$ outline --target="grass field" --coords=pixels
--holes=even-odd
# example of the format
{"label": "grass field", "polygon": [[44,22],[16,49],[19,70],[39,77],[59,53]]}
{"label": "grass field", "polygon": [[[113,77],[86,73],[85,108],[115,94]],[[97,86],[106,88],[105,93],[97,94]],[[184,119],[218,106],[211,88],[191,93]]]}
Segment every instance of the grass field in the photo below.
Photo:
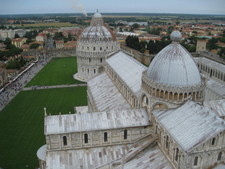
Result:
{"label": "grass field", "polygon": [[68,88],[54,89],[40,90],[24,91],[19,93],[0,113],[0,133],[1,137],[0,142],[0,168],[7,169],[27,169],[25,168],[33,169],[38,166],[38,162],[36,154],[37,150],[45,143],[44,132],[44,114],[43,107],[47,107],[47,113],[55,114],[73,112],[74,106],[87,105],[86,95],[86,87],[77,87],[75,88]]}
{"label": "grass field", "polygon": [[64,58],[55,58],[50,61],[32,80],[28,83],[26,87],[31,86],[36,86],[34,85],[43,86],[61,85],[64,84],[72,84],[83,83],[79,81],[74,79],[73,76],[77,71],[76,57],[66,57]]}

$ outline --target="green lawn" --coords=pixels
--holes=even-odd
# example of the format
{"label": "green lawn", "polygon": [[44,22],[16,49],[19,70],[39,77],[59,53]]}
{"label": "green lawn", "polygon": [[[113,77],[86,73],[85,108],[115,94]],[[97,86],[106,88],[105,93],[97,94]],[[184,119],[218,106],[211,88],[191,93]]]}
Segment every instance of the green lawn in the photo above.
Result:
{"label": "green lawn", "polygon": [[66,57],[64,58],[54,58],[37,74],[27,85],[27,87],[32,86],[38,85],[39,86],[48,86],[57,85],[68,84],[72,84],[83,83],[79,81],[74,79],[73,76],[77,71],[77,68],[76,57]]}
{"label": "green lawn", "polygon": [[77,87],[73,88],[68,88],[52,89],[40,90],[24,91],[19,93],[0,113],[0,168],[7,169],[27,169],[25,168],[33,169],[38,166],[38,162],[36,154],[38,148],[45,144],[44,131],[44,114],[43,107],[47,107],[47,113],[55,114],[73,112],[74,106],[87,105],[87,99],[86,87]]}

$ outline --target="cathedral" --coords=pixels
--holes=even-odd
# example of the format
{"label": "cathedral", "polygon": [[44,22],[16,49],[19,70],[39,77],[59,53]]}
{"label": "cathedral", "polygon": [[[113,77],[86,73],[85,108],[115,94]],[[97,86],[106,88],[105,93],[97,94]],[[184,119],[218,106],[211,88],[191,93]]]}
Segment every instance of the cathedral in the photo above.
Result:
{"label": "cathedral", "polygon": [[78,72],[74,77],[87,83],[87,90],[88,106],[76,107],[75,114],[57,115],[48,115],[45,111],[44,128],[44,133],[47,145],[42,146],[37,152],[40,165],[40,169],[158,169],[220,169],[225,168],[225,96],[225,66],[205,58],[199,57],[195,58],[179,43],[182,38],[180,31],[173,31],[170,36],[172,42],[157,54],[148,67],[144,66],[127,53],[120,49],[112,32],[104,23],[101,14],[97,12],[92,18],[91,25],[84,30],[80,37],[77,48]]}

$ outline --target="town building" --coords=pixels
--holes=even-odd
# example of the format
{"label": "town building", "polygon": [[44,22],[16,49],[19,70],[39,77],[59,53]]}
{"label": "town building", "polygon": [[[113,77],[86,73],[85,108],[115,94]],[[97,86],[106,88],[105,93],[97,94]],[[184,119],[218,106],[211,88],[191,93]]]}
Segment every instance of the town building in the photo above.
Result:
{"label": "town building", "polygon": [[[45,111],[44,134],[45,134],[46,144],[38,150],[37,155],[40,161],[40,169],[46,169],[137,169],[149,168],[156,169],[201,169],[216,168],[220,167],[225,168],[225,129],[224,112],[220,107],[224,108],[225,100],[216,101],[208,95],[206,100],[205,93],[213,75],[210,76],[210,70],[202,68],[205,59],[199,58],[195,62],[190,53],[179,43],[182,38],[180,31],[173,31],[171,35],[171,43],[158,53],[148,67],[143,65],[123,51],[120,50],[108,55],[105,61],[105,70],[87,81],[88,90],[87,88],[88,105],[86,108],[77,106],[75,114],[59,115],[48,115],[49,112]],[[215,70],[214,75],[220,85],[224,83],[222,74]],[[215,69],[214,63],[209,64]],[[90,44],[82,46],[85,48]]]}
{"label": "town building", "polygon": [[206,51],[206,47],[207,41],[205,40],[197,40],[196,51],[197,52]]}
{"label": "town building", "polygon": [[12,41],[11,41],[13,45],[14,45],[19,48],[21,48],[22,45],[26,43],[27,38],[14,38],[16,39],[12,39]]}
{"label": "town building", "polygon": [[35,40],[36,38],[36,41],[40,42],[44,42],[46,38],[47,38],[45,33],[40,33],[36,36]]}
{"label": "town building", "polygon": [[15,37],[15,32],[16,34],[15,30],[0,30],[0,40],[5,40],[6,38],[10,38],[11,39]]}

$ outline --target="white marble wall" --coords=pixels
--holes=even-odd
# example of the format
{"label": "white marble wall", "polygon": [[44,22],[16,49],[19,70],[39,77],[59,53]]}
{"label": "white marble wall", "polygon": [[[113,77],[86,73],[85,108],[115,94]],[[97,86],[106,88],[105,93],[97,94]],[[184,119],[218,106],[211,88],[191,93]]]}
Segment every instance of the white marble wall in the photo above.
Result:
{"label": "white marble wall", "polygon": [[[96,131],[92,131],[73,133],[54,135],[47,135],[46,138],[47,149],[50,150],[58,150],[75,149],[87,147],[105,146],[110,145],[124,144],[131,143],[149,134],[150,134],[151,131],[149,126],[144,127],[127,128],[121,129],[108,130]],[[63,138],[65,135],[67,139],[67,145],[64,145]],[[85,143],[85,134],[89,135],[88,136],[88,141],[89,142]],[[127,130],[127,137],[125,140],[124,137],[124,130]],[[104,133],[107,132],[107,141],[104,140]]]}

